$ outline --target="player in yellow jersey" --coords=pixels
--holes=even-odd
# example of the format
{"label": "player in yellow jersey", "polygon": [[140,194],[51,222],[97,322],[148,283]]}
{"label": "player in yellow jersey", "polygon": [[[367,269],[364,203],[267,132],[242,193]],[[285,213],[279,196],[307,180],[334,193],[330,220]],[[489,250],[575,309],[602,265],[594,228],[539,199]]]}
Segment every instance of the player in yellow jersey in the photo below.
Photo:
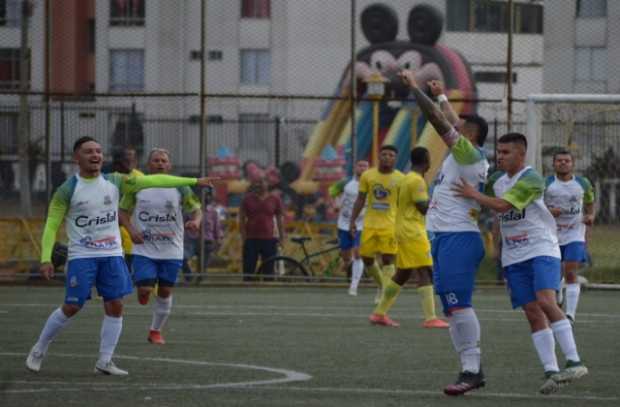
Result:
{"label": "player in yellow jersey", "polygon": [[[360,246],[360,254],[365,265],[368,273],[377,283],[379,287],[379,294],[374,302],[379,303],[383,282],[391,278],[395,271],[393,263],[397,248],[394,232],[396,214],[397,188],[404,175],[394,168],[398,152],[397,148],[391,145],[383,145],[380,150],[378,168],[372,168],[364,172],[360,179],[359,190],[350,219],[349,231],[354,237],[356,232],[355,222],[365,204],[366,208]],[[382,271],[378,266],[375,260],[377,255],[381,255],[382,261]]]}
{"label": "player in yellow jersey", "polygon": [[423,326],[427,328],[448,328],[448,323],[436,317],[435,310],[434,293],[431,276],[432,272],[432,260],[430,244],[425,227],[425,215],[428,209],[429,199],[428,188],[423,177],[430,167],[430,155],[427,149],[423,147],[415,147],[411,152],[411,172],[404,177],[398,188],[398,195],[395,232],[398,249],[396,263],[397,270],[393,278],[384,280],[383,294],[380,302],[369,319],[373,324],[397,327],[398,323],[387,317],[387,313],[394,304],[402,286],[409,280],[414,273],[417,275],[417,290],[421,296],[422,307],[425,319]]}

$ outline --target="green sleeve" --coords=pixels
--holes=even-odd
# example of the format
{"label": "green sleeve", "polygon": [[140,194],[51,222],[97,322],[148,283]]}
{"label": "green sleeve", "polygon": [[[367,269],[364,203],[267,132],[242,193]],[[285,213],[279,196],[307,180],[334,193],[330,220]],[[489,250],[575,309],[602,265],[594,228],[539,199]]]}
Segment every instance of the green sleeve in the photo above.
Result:
{"label": "green sleeve", "polygon": [[590,182],[587,178],[579,176],[580,177],[576,177],[577,181],[582,187],[584,191],[583,200],[584,204],[590,204],[594,203],[594,201],[595,197],[593,188]]}
{"label": "green sleeve", "polygon": [[156,175],[136,176],[123,177],[120,190],[124,194],[131,192],[137,192],[143,189],[152,188],[172,188],[186,186],[194,186],[197,182],[197,178],[180,177],[163,174],[154,174]]}
{"label": "green sleeve", "polygon": [[545,186],[544,180],[537,174],[531,170],[524,173],[519,179],[501,198],[507,201],[517,209],[522,210],[539,197],[541,197],[544,192]]}
{"label": "green sleeve", "polygon": [[330,197],[334,198],[342,194],[343,191],[346,184],[346,180],[342,180],[330,185],[330,186],[328,190]]}
{"label": "green sleeve", "polygon": [[135,206],[136,204],[136,192],[128,192],[124,194],[123,193],[119,206],[119,208],[126,211],[131,212]]}
{"label": "green sleeve", "polygon": [[196,195],[188,186],[179,187],[179,191],[181,195],[181,199],[183,211],[187,213],[192,213],[196,211],[201,209],[201,206],[199,198]]}
{"label": "green sleeve", "polygon": [[503,171],[495,171],[487,180],[487,184],[486,182],[484,193],[489,196],[494,197],[495,197],[495,193],[493,187],[495,183],[504,173]]}
{"label": "green sleeve", "polygon": [[457,163],[461,165],[469,165],[474,164],[483,159],[484,159],[483,155],[480,150],[475,147],[468,139],[461,135],[457,140],[455,144],[452,146],[451,151]]}
{"label": "green sleeve", "polygon": [[63,221],[65,216],[69,209],[70,199],[70,192],[68,187],[63,184],[54,194],[50,203],[48,213],[43,233],[41,245],[41,263],[46,263],[51,262],[51,257],[54,244],[56,239],[56,235],[59,228]]}

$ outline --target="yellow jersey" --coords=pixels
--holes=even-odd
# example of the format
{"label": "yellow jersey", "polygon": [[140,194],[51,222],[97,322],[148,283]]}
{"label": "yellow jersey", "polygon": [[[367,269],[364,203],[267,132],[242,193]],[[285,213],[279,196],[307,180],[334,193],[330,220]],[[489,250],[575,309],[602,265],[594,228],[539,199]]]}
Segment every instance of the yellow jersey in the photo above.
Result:
{"label": "yellow jersey", "polygon": [[398,188],[398,205],[396,217],[396,234],[401,237],[409,237],[414,238],[421,235],[426,237],[425,222],[425,216],[416,208],[416,203],[429,201],[428,189],[424,178],[418,173],[412,171],[409,174],[405,175]]}
{"label": "yellow jersey", "polygon": [[[121,238],[122,245],[124,254],[131,254],[133,245],[131,238],[129,233],[125,227],[121,226],[120,228]],[[129,174],[129,176],[144,176],[144,173],[137,169],[133,169]]]}
{"label": "yellow jersey", "polygon": [[393,232],[396,218],[397,200],[397,188],[404,176],[400,171],[394,170],[390,173],[382,173],[376,168],[371,168],[363,173],[360,179],[359,186],[359,192],[366,194],[366,211],[364,217],[364,230],[370,229],[377,230],[384,230]]}

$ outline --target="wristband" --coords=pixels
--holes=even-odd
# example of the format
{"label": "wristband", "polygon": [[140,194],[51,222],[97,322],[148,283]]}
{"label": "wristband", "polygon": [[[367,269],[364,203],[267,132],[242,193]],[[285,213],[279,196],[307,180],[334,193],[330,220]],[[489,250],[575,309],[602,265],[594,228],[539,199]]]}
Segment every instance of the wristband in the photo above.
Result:
{"label": "wristband", "polygon": [[448,102],[448,99],[446,95],[445,94],[441,94],[436,97],[438,103],[447,102]]}

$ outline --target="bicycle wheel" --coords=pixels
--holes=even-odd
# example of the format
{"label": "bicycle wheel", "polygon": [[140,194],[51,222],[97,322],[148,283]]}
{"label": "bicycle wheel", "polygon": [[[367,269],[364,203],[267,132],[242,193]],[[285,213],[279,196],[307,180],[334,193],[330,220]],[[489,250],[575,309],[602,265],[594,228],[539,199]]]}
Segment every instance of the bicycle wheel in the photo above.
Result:
{"label": "bicycle wheel", "polygon": [[288,256],[275,256],[264,261],[257,271],[257,274],[263,276],[264,280],[268,281],[272,279],[272,281],[290,282],[309,281],[309,274],[305,267],[298,261]]}

